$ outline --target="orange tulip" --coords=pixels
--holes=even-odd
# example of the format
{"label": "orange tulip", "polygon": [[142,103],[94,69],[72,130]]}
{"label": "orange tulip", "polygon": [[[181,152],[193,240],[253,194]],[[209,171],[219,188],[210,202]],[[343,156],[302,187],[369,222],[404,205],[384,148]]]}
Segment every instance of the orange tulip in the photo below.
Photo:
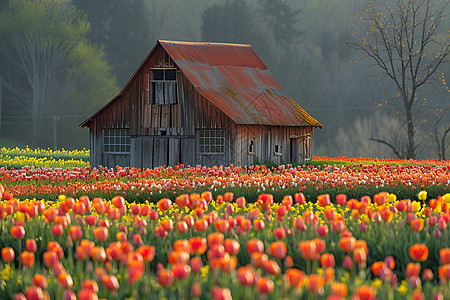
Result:
{"label": "orange tulip", "polygon": [[173,247],[174,251],[179,251],[190,252],[190,250],[189,241],[184,239],[180,239],[173,242]]}
{"label": "orange tulip", "polygon": [[224,243],[224,247],[225,251],[231,255],[236,255],[238,254],[240,249],[240,245],[238,241],[234,239],[225,239]]}
{"label": "orange tulip", "polygon": [[413,244],[409,249],[409,254],[412,259],[413,260],[417,262],[424,262],[428,257],[429,251],[428,247],[424,244]]}
{"label": "orange tulip", "polygon": [[80,226],[71,226],[69,229],[69,234],[71,238],[75,241],[77,241],[81,239],[83,235],[83,233]]}
{"label": "orange tulip", "polygon": [[331,294],[334,295],[338,296],[341,299],[346,297],[348,292],[348,288],[347,284],[338,282],[333,282],[331,285]]}
{"label": "orange tulip", "polygon": [[236,203],[239,208],[244,208],[246,204],[246,199],[243,197],[239,197],[236,199]]}
{"label": "orange tulip", "polygon": [[43,274],[35,274],[33,277],[32,281],[34,285],[39,287],[43,289],[46,289],[48,285],[48,283],[45,275]]}
{"label": "orange tulip", "polygon": [[319,206],[324,207],[328,206],[331,203],[329,194],[323,194],[318,196],[317,201],[319,205]]}
{"label": "orange tulip", "polygon": [[220,219],[214,223],[214,224],[218,232],[223,233],[227,232],[229,230],[230,226],[228,220]]}
{"label": "orange tulip", "polygon": [[258,252],[253,252],[251,255],[251,261],[252,265],[256,268],[259,268],[263,267],[263,263],[268,260],[268,256],[264,253]]}
{"label": "orange tulip", "polygon": [[314,273],[313,273],[309,275],[306,280],[306,286],[308,290],[312,293],[318,293],[324,285],[325,281],[324,277],[321,276]]}
{"label": "orange tulip", "polygon": [[286,244],[282,241],[278,241],[271,243],[271,245],[269,247],[269,253],[276,258],[280,259],[284,259],[286,256],[287,248]]}
{"label": "orange tulip", "polygon": [[58,275],[58,280],[62,288],[67,289],[71,288],[73,284],[73,281],[71,275],[65,272],[63,272]]}
{"label": "orange tulip", "polygon": [[252,265],[248,265],[240,267],[237,270],[236,275],[238,282],[242,285],[248,286],[252,286],[255,284],[256,278],[256,274],[254,270],[251,266]]}
{"label": "orange tulip", "polygon": [[207,242],[205,238],[199,237],[193,237],[189,239],[189,243],[191,251],[191,254],[200,255],[201,255],[206,251],[207,247]]}
{"label": "orange tulip", "polygon": [[450,248],[443,248],[439,250],[440,260],[441,264],[449,264],[450,262]]}
{"label": "orange tulip", "polygon": [[2,247],[1,253],[3,261],[7,262],[5,263],[9,263],[13,261],[14,261],[15,255],[15,253],[12,247],[4,247],[3,249]]}
{"label": "orange tulip", "polygon": [[362,285],[357,288],[353,295],[354,295],[356,299],[360,299],[375,300],[376,298],[376,290],[372,287],[364,285]]}
{"label": "orange tulip", "polygon": [[281,272],[281,270],[278,264],[275,260],[270,260],[272,259],[263,261],[263,267],[265,271],[269,274],[274,275],[279,275]]}
{"label": "orange tulip", "polygon": [[164,229],[164,230],[168,232],[173,230],[173,223],[172,219],[165,219],[161,221],[161,225]]}
{"label": "orange tulip", "polygon": [[420,272],[421,266],[420,264],[411,262],[409,264],[408,262],[405,273],[407,278],[416,277],[418,277]]}
{"label": "orange tulip", "polygon": [[21,265],[30,267],[34,265],[35,257],[33,252],[25,251],[23,251],[20,256]]}
{"label": "orange tulip", "polygon": [[300,241],[299,246],[300,251],[301,255],[304,259],[313,260],[317,259],[318,258],[318,254],[316,250],[316,244],[312,241]]}
{"label": "orange tulip", "polygon": [[415,219],[411,221],[410,226],[411,230],[416,232],[420,232],[423,229],[424,225],[424,221],[421,219]]}
{"label": "orange tulip", "polygon": [[367,256],[365,250],[361,247],[355,247],[353,251],[353,259],[357,264],[365,266],[365,264],[367,260]]}
{"label": "orange tulip", "polygon": [[268,277],[261,277],[257,282],[257,289],[260,294],[267,295],[272,293],[274,289],[274,284],[272,280],[267,278]]}
{"label": "orange tulip", "polygon": [[187,264],[189,261],[190,256],[189,255],[187,252],[183,251],[173,251],[168,255],[168,259],[169,263],[174,264],[178,263],[181,264]]}
{"label": "orange tulip", "polygon": [[379,276],[380,276],[381,273],[384,272],[384,268],[385,270],[387,266],[386,266],[385,262],[381,261],[376,261],[378,262],[373,263],[371,267],[371,269],[374,275]]}
{"label": "orange tulip", "polygon": [[321,266],[324,267],[334,267],[335,263],[335,259],[333,254],[329,253],[324,253],[321,255],[320,262]]}
{"label": "orange tulip", "polygon": [[57,261],[58,263],[58,256],[56,252],[52,251],[47,251],[43,253],[43,260],[46,267],[49,268],[56,264]]}
{"label": "orange tulip", "polygon": [[94,235],[96,238],[98,240],[102,242],[106,241],[108,238],[108,229],[104,227],[95,227],[93,230]]}
{"label": "orange tulip", "polygon": [[164,198],[158,201],[158,208],[159,208],[161,212],[163,212],[169,209],[172,204],[172,201],[170,199]]}
{"label": "orange tulip", "polygon": [[111,202],[115,207],[120,209],[125,203],[125,199],[121,196],[116,196],[112,198]]}
{"label": "orange tulip", "polygon": [[339,244],[342,250],[346,252],[352,252],[354,248],[356,243],[356,239],[353,237],[342,237],[339,242]]}
{"label": "orange tulip", "polygon": [[198,220],[195,223],[195,227],[198,231],[202,231],[203,232],[207,230],[208,226],[208,222],[203,218]]}
{"label": "orange tulip", "polygon": [[450,280],[450,264],[445,264],[438,269],[438,273],[440,278],[445,281]]}
{"label": "orange tulip", "polygon": [[87,279],[86,280],[82,280],[84,281],[81,283],[82,290],[83,289],[93,292],[91,293],[98,293],[98,289],[99,290],[97,282],[95,280]]}
{"label": "orange tulip", "polygon": [[259,239],[254,238],[249,240],[248,239],[246,246],[247,251],[250,255],[255,252],[264,252],[264,242]]}
{"label": "orange tulip", "polygon": [[103,286],[108,290],[117,290],[119,287],[119,283],[117,277],[113,275],[104,274],[101,279],[102,281]]}
{"label": "orange tulip", "polygon": [[305,282],[305,273],[301,270],[294,268],[290,268],[288,269],[287,269],[284,275],[285,283],[286,281],[289,285],[290,289],[301,287]]}
{"label": "orange tulip", "polygon": [[236,256],[224,255],[219,261],[222,272],[226,273],[230,273],[235,270],[235,269],[237,265],[237,258]]}
{"label": "orange tulip", "polygon": [[222,245],[224,240],[224,236],[222,233],[218,232],[212,232],[214,233],[210,233],[207,237],[207,243],[210,248],[214,246],[215,245]]}

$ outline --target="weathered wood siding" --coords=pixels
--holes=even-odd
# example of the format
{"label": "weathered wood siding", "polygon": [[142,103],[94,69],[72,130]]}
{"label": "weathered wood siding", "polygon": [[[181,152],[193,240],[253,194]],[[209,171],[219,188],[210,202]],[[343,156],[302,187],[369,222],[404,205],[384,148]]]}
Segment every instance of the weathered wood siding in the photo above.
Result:
{"label": "weathered wood siding", "polygon": [[[252,165],[258,162],[261,163],[270,162],[278,164],[293,162],[300,162],[311,159],[309,146],[310,144],[310,136],[312,132],[312,127],[290,127],[270,126],[248,125],[237,126],[237,133],[235,139],[235,144],[233,148],[234,158],[233,164],[242,165]],[[250,153],[250,145],[253,140],[253,151]],[[275,151],[276,145],[278,145],[278,151]],[[295,142],[295,145],[290,145]]]}

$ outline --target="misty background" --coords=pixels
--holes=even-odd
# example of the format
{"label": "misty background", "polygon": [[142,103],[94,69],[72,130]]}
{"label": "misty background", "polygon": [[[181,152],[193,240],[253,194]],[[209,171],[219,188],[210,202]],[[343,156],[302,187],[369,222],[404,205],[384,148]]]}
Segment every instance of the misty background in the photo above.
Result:
{"label": "misty background", "polygon": [[[395,107],[381,104],[383,99],[390,99],[395,91],[392,82],[380,76],[379,71],[372,61],[363,58],[363,54],[342,43],[354,40],[352,24],[359,25],[355,14],[367,7],[367,0],[71,0],[42,0],[37,2],[44,3],[44,8],[28,0],[0,0],[0,147],[5,146],[76,149],[89,148],[88,129],[77,126],[114,97],[126,83],[158,39],[182,41],[200,41],[246,43],[252,46],[290,96],[325,127],[315,130],[314,155],[385,158],[395,157],[392,151],[384,145],[368,139],[372,137],[394,135],[400,133],[403,122]],[[417,113],[418,125],[416,131],[418,158],[438,158],[437,149],[433,139],[434,119],[433,110],[449,108],[449,93],[439,88],[430,86],[422,89],[419,96],[428,99]],[[57,2],[61,7],[59,13],[54,17],[45,9]],[[445,35],[450,25],[448,18],[438,31]],[[447,61],[439,70],[448,77],[450,65]],[[450,121],[450,111],[440,124]],[[30,49],[39,49],[31,55]]]}

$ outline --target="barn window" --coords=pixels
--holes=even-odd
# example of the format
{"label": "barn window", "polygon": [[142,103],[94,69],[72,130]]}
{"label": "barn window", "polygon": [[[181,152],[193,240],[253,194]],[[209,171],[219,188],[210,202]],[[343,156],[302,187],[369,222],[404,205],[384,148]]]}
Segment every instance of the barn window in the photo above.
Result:
{"label": "barn window", "polygon": [[173,68],[169,69],[165,69],[161,68],[159,69],[152,69],[151,72],[152,76],[150,81],[151,89],[151,98],[152,104],[177,104],[176,75],[176,69]]}
{"label": "barn window", "polygon": [[249,151],[248,153],[249,155],[253,155],[255,154],[254,149],[254,141],[250,141],[249,147]]}
{"label": "barn window", "polygon": [[104,153],[130,153],[130,129],[104,129],[103,135],[104,137]]}
{"label": "barn window", "polygon": [[225,137],[224,130],[199,130],[198,134],[199,140],[199,153],[204,154],[220,154],[225,152]]}

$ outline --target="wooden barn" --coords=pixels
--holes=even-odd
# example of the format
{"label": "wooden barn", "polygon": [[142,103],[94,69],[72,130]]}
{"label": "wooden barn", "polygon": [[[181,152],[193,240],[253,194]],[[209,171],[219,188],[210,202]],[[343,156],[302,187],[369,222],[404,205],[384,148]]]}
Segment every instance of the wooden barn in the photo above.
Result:
{"label": "wooden barn", "polygon": [[287,163],[311,160],[313,145],[313,127],[323,127],[285,93],[280,85],[250,45],[200,42],[180,42],[159,40],[118,95],[81,124],[90,128],[90,143],[91,165],[113,167],[117,165],[147,168],[182,163],[186,165],[250,165],[260,162]]}

